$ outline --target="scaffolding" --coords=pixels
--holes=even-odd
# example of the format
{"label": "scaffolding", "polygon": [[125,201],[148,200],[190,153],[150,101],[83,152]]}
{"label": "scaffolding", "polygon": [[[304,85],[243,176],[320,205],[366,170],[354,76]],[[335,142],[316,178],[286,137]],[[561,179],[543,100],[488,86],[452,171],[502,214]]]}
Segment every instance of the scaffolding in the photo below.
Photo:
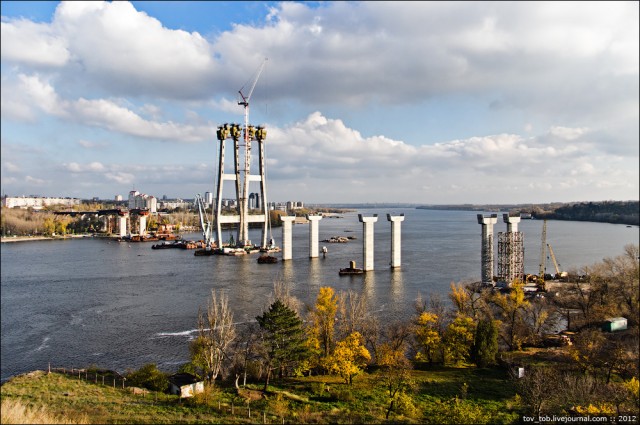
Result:
{"label": "scaffolding", "polygon": [[524,276],[524,234],[521,232],[498,232],[498,266],[497,275],[499,280],[504,281],[510,285],[517,279],[523,282]]}
{"label": "scaffolding", "polygon": [[492,214],[489,216],[484,216],[481,214],[477,214],[478,223],[482,225],[481,265],[481,277],[483,285],[487,286],[491,286],[494,284],[493,279],[494,266],[493,257],[493,227],[497,221],[497,214]]}

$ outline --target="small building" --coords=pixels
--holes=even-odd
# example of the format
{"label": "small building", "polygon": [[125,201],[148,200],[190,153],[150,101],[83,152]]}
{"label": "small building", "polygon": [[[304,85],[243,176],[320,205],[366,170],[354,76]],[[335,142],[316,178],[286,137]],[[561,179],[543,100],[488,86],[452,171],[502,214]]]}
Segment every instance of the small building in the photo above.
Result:
{"label": "small building", "polygon": [[170,376],[169,381],[170,384],[169,389],[170,394],[178,395],[182,398],[192,397],[197,394],[204,392],[204,382],[193,375],[188,373],[177,373]]}
{"label": "small building", "polygon": [[613,332],[627,329],[627,319],[623,317],[617,317],[613,318],[607,318],[604,323],[602,327],[603,331],[609,332]]}

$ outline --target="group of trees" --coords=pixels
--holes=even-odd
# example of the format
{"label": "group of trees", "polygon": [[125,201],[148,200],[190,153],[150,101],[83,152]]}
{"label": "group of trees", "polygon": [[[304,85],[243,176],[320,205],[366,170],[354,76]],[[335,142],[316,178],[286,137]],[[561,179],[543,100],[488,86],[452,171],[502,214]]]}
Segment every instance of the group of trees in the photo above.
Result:
{"label": "group of trees", "polygon": [[82,219],[73,219],[68,216],[56,215],[50,211],[35,212],[30,210],[2,208],[2,213],[0,217],[0,227],[2,230],[2,236],[15,236],[38,235],[51,236],[55,234],[62,235],[73,232],[83,232],[94,224],[92,220],[88,218]]}
{"label": "group of trees", "polygon": [[[38,210],[3,207],[0,217],[0,229],[2,236],[50,236],[57,235],[89,233],[99,232],[103,227],[102,219],[95,215],[77,215],[73,217],[69,215],[56,215],[54,207],[48,207],[42,210]],[[159,216],[151,213],[147,222],[147,231],[156,231],[159,224],[168,224],[173,225],[175,229],[200,227],[198,215],[192,212],[178,212]],[[94,211],[106,208],[101,204],[83,204],[74,207],[74,211]]]}
{"label": "group of trees", "polygon": [[[509,363],[509,354],[528,346],[543,346],[546,334],[557,332],[557,323],[570,317],[575,336],[573,345],[566,350],[566,361],[554,371],[565,381],[580,383],[583,393],[588,386],[580,379],[600,382],[621,394],[632,392],[638,375],[638,246],[627,246],[623,255],[587,268],[589,277],[566,284],[556,293],[538,297],[526,296],[523,283],[515,281],[508,290],[501,291],[476,284],[452,284],[448,302],[435,295],[425,299],[418,297],[409,318],[395,321],[380,317],[372,311],[365,297],[352,291],[336,292],[330,287],[320,287],[315,303],[305,306],[290,294],[289,286],[278,281],[265,310],[250,323],[235,325],[227,297],[212,291],[206,312],[199,313],[198,336],[191,344],[191,362],[188,367],[213,383],[218,377],[229,377],[263,379],[265,392],[271,380],[293,375],[332,374],[340,376],[348,386],[369,367],[378,370],[389,396],[388,414],[402,404],[406,405],[411,383],[409,370],[415,365],[440,364],[456,365],[474,363],[480,367]],[[549,371],[534,371],[519,382],[519,393],[535,414],[543,413],[545,404],[532,395],[532,385],[540,387],[539,394],[545,394]],[[599,330],[603,317],[625,316],[632,331],[617,334],[607,334]],[[596,400],[599,393],[594,388],[584,400]]]}
{"label": "group of trees", "polygon": [[578,221],[586,221],[616,223],[634,225],[640,224],[640,205],[638,201],[606,201],[602,202],[588,202],[562,205],[550,211],[544,212],[534,212],[535,218],[541,218]]}

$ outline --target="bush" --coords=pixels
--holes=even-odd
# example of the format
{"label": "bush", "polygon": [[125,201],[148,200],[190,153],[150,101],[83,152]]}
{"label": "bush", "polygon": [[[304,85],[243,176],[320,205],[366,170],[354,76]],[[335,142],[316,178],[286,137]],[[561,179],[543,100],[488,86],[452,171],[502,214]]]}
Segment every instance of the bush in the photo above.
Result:
{"label": "bush", "polygon": [[313,395],[318,396],[322,396],[324,395],[326,390],[326,386],[324,382],[312,382],[310,385],[310,391]]}
{"label": "bush", "polygon": [[355,401],[355,398],[351,390],[347,389],[339,389],[337,390],[332,392],[332,397],[337,401],[347,402],[351,402]]}
{"label": "bush", "polygon": [[137,386],[149,389],[150,390],[164,392],[169,388],[169,381],[167,375],[157,369],[156,363],[151,363],[143,366],[138,370],[130,373],[126,376],[128,385],[133,386]]}

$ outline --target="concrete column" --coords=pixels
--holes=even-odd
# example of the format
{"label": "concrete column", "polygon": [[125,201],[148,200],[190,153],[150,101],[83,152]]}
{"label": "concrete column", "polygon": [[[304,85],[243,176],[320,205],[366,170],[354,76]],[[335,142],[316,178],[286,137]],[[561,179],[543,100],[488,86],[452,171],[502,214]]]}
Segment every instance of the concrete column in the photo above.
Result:
{"label": "concrete column", "polygon": [[358,214],[359,221],[363,223],[363,243],[364,271],[369,271],[374,270],[374,224],[378,219],[377,214],[375,214],[371,217],[363,217],[362,214]]}
{"label": "concrete column", "polygon": [[282,260],[292,260],[292,224],[295,220],[295,216],[281,216],[280,218],[283,224],[282,227],[282,241],[283,245],[282,250]]}
{"label": "concrete column", "polygon": [[127,222],[128,217],[126,216],[118,216],[118,233],[120,237],[123,237],[127,235]]}
{"label": "concrete column", "polygon": [[391,262],[390,264],[391,268],[399,268],[401,264],[401,222],[404,221],[404,213],[399,216],[392,216],[389,214],[387,214],[387,218],[391,223]]}
{"label": "concrete column", "polygon": [[140,215],[139,218],[139,235],[144,236],[142,235],[146,235],[146,216],[144,215]]}
{"label": "concrete column", "polygon": [[307,215],[306,217],[309,221],[309,254],[310,258],[317,258],[319,253],[318,245],[319,239],[318,235],[319,221],[323,218],[322,215]]}
{"label": "concrete column", "polygon": [[107,215],[105,215],[101,217],[102,227],[102,231],[104,232],[108,232],[109,228],[109,216]]}
{"label": "concrete column", "polygon": [[507,232],[510,233],[508,232],[514,233],[518,231],[518,223],[520,222],[521,218],[519,215],[517,216],[510,217],[508,213],[504,213],[506,214],[503,214],[503,219],[506,224],[507,222]]}
{"label": "concrete column", "polygon": [[494,272],[493,257],[493,227],[497,222],[497,214],[493,214],[490,216],[486,217],[481,214],[477,214],[478,223],[482,225],[482,235],[481,258],[481,269],[482,283],[485,285],[493,285],[493,276]]}

